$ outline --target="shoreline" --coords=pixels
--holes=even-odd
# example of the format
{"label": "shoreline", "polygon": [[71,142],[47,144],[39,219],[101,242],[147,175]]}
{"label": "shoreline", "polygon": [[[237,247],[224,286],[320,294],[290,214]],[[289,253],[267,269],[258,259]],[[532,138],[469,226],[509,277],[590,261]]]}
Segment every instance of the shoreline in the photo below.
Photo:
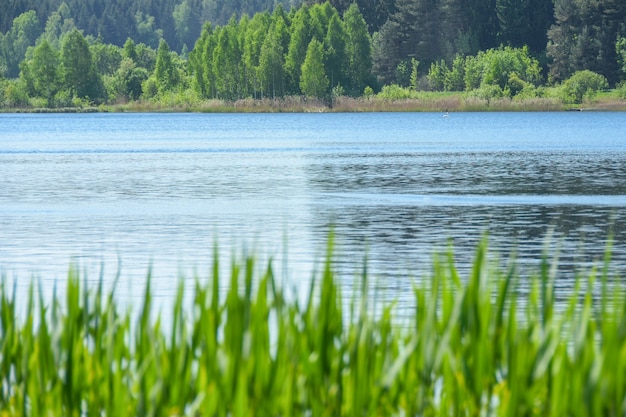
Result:
{"label": "shoreline", "polygon": [[506,98],[489,99],[467,98],[460,94],[438,94],[421,98],[392,99],[373,97],[338,97],[330,103],[322,100],[299,97],[287,97],[279,99],[243,99],[232,102],[221,100],[203,100],[187,101],[163,100],[166,102],[137,101],[126,103],[82,107],[40,108],[21,107],[17,108],[0,108],[0,113],[56,113],[133,112],[137,113],[148,112],[233,113],[312,113],[397,112],[552,112],[575,111],[592,111],[621,112],[626,111],[626,101],[612,97],[600,97],[593,101],[580,104],[565,104],[552,98],[536,98],[521,100]]}

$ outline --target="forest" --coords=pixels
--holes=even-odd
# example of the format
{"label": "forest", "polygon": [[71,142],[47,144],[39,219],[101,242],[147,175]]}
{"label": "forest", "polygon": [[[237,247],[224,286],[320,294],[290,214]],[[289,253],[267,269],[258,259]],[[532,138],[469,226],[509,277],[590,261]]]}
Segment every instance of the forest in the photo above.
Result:
{"label": "forest", "polygon": [[46,107],[53,108],[146,101],[186,101],[209,100],[273,99],[294,96],[331,100],[338,96],[403,98],[417,91],[462,91],[480,97],[532,98],[553,95],[563,102],[579,103],[601,90],[614,88],[626,99],[626,3],[622,0],[374,0],[312,2],[296,0],[42,0],[20,0],[12,2],[0,17],[0,108]]}

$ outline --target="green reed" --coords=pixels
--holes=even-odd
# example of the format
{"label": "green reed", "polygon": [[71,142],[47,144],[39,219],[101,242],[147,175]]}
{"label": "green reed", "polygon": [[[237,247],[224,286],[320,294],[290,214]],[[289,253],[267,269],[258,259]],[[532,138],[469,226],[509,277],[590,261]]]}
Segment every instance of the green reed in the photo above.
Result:
{"label": "green reed", "polygon": [[312,283],[307,300],[290,299],[277,284],[271,263],[260,270],[252,257],[231,263],[230,276],[223,276],[216,251],[211,275],[206,282],[197,280],[190,298],[180,282],[168,321],[156,312],[149,276],[141,306],[133,312],[120,308],[113,289],[105,292],[102,281],[91,287],[71,268],[64,296],[55,292],[49,302],[41,287],[30,285],[25,310],[16,304],[16,288],[0,282],[0,416],[490,416],[561,416],[624,415],[626,411],[626,300],[623,283],[608,275],[609,255],[600,269],[577,277],[575,290],[564,300],[556,300],[557,261],[542,260],[535,275],[524,280],[523,292],[514,264],[506,269],[488,260],[487,242],[479,244],[471,272],[461,277],[450,254],[433,258],[431,273],[414,286],[414,312],[408,325],[394,317],[394,306],[368,297],[368,272],[364,268],[351,300],[343,300],[332,262],[332,243],[322,271]]}

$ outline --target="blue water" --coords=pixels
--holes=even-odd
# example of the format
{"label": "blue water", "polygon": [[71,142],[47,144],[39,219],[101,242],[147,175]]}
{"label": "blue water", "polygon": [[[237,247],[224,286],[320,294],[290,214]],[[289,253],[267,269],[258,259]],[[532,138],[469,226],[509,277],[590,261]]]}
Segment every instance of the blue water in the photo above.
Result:
{"label": "blue water", "polygon": [[460,269],[467,265],[482,234],[488,230],[491,243],[502,259],[515,250],[522,269],[532,270],[546,245],[546,234],[552,233],[546,248],[561,255],[560,286],[570,289],[576,268],[588,268],[602,258],[608,234],[614,234],[613,272],[623,276],[626,271],[626,113],[452,113],[448,118],[436,113],[301,114],[0,114],[0,271],[23,286],[35,276],[48,288],[66,275],[71,261],[95,280],[101,274],[110,282],[120,269],[123,293],[137,297],[150,266],[158,295],[170,296],[179,277],[207,277],[216,241],[225,258],[247,251],[264,260],[273,258],[279,274],[292,285],[307,281],[323,256],[329,229],[336,231],[340,273],[350,278],[361,268],[365,254],[376,284],[391,297],[402,295],[429,267],[433,252],[453,244]]}

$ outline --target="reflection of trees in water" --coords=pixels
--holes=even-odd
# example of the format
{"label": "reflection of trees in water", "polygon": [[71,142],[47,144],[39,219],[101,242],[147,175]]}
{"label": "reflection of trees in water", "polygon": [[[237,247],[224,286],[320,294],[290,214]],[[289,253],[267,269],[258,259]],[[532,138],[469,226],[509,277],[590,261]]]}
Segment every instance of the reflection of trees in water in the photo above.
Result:
{"label": "reflection of trees in water", "polygon": [[[514,252],[518,270],[522,276],[538,273],[542,255],[547,248],[548,258],[559,257],[557,293],[571,291],[576,273],[601,263],[610,231],[614,233],[612,270],[618,273],[626,271],[626,237],[621,233],[626,221],[619,205],[611,201],[611,196],[626,196],[626,166],[624,153],[575,151],[439,152],[370,152],[366,149],[361,152],[338,154],[330,158],[312,159],[305,169],[312,193],[319,195],[312,210],[313,234],[323,241],[332,223],[337,235],[340,272],[347,276],[346,293],[350,294],[354,276],[362,266],[363,257],[367,254],[372,291],[381,291],[386,299],[405,298],[409,309],[412,284],[430,271],[434,252],[446,252],[449,242],[453,246],[455,262],[463,277],[468,273],[478,243],[483,233],[488,230],[492,257],[505,264]],[[528,290],[528,283],[520,283],[522,292]],[[510,196],[516,196],[518,201],[503,201]],[[595,205],[601,197],[607,205]],[[593,196],[582,199],[567,196]]]}
{"label": "reflection of trees in water", "polygon": [[381,204],[377,205],[348,205],[338,208],[330,207],[326,210],[317,210],[317,216],[321,224],[326,224],[331,217],[337,234],[345,244],[353,248],[350,252],[361,252],[368,247],[373,256],[375,249],[381,249],[379,256],[388,256],[390,260],[402,261],[401,255],[406,254],[419,258],[429,257],[435,249],[444,250],[450,241],[458,254],[469,253],[471,257],[477,242],[485,231],[489,232],[492,247],[505,255],[515,249],[519,256],[534,256],[542,252],[549,230],[553,232],[553,246],[562,246],[562,256],[569,256],[571,250],[580,251],[580,244],[590,250],[592,256],[603,253],[604,245],[612,223],[618,228],[623,219],[610,208],[601,208],[569,206],[540,207],[534,206],[398,206]]}
{"label": "reflection of trees in water", "polygon": [[310,182],[317,188],[324,191],[352,191],[375,190],[379,192],[472,194],[483,195],[626,195],[626,167],[623,154],[600,152],[579,153],[575,152],[512,152],[452,153],[422,153],[352,154],[330,159],[328,163],[309,165]]}
{"label": "reflection of trees in water", "polygon": [[[340,272],[347,277],[345,290],[348,294],[353,290],[351,278],[358,274],[366,254],[373,288],[389,299],[406,297],[409,302],[413,283],[428,274],[432,266],[433,253],[444,255],[450,242],[452,246],[456,265],[463,278],[469,273],[478,243],[485,231],[489,231],[489,244],[493,258],[505,266],[514,252],[518,271],[523,276],[538,275],[542,255],[546,250],[550,259],[558,256],[558,276],[556,284],[557,293],[572,291],[576,273],[587,271],[594,265],[601,266],[611,223],[620,226],[625,219],[614,215],[613,210],[571,206],[539,207],[532,206],[468,207],[360,205],[348,205],[341,207],[329,206],[327,210],[317,210],[313,222],[321,227],[313,227],[321,240],[327,234],[330,217],[337,237],[338,259]],[[623,236],[616,234],[613,250],[612,273],[621,273],[626,269],[626,243]],[[520,283],[521,289],[528,288],[524,283]]]}
{"label": "reflection of trees in water", "polygon": [[[514,252],[521,275],[527,275],[538,271],[542,254],[547,247],[549,257],[559,256],[559,278],[556,286],[562,289],[571,289],[576,272],[602,261],[608,235],[614,231],[613,261],[612,266],[615,272],[625,271],[626,263],[626,237],[621,234],[625,220],[618,207],[552,203],[540,205],[545,196],[626,195],[626,166],[623,155],[610,155],[606,153],[576,153],[508,152],[504,153],[366,154],[340,155],[327,162],[307,166],[310,184],[322,197],[314,203],[314,231],[324,237],[331,222],[336,233],[343,271],[352,276],[362,264],[366,252],[370,271],[381,278],[376,285],[393,293],[411,292],[412,278],[419,278],[431,268],[433,252],[445,252],[451,242],[456,264],[464,275],[473,261],[477,244],[484,232],[488,231],[491,250],[504,264]],[[523,204],[501,202],[479,198],[463,200],[464,196],[511,196],[526,196]],[[451,204],[446,203],[447,196],[462,196]]]}

